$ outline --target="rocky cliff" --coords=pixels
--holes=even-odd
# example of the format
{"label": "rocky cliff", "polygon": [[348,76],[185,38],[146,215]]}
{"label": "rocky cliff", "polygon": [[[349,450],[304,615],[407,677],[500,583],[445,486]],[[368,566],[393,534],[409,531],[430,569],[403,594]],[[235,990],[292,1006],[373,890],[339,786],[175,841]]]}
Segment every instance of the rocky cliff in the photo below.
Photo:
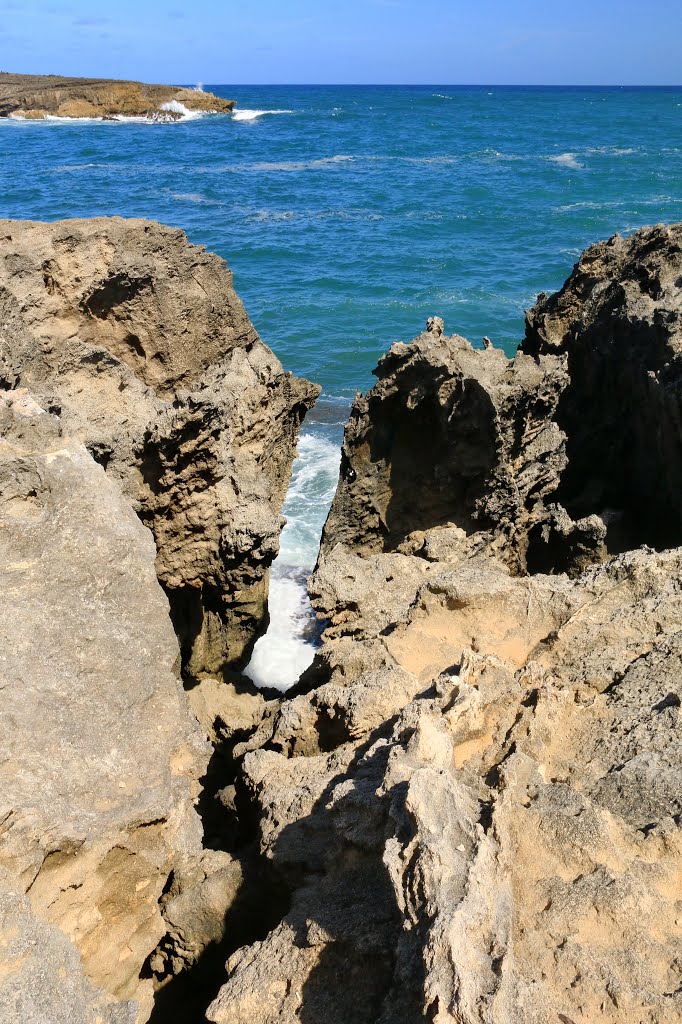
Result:
{"label": "rocky cliff", "polygon": [[411,345],[395,345],[378,366],[376,388],[356,401],[346,432],[339,485],[310,589],[314,605],[327,624],[316,666],[285,701],[270,706],[259,728],[235,746],[241,806],[248,808],[263,858],[291,890],[291,908],[264,941],[236,951],[227,962],[228,980],[207,1012],[215,1024],[457,1022],[461,1024],[575,1024],[581,1021],[661,1024],[682,1017],[680,965],[680,659],[682,655],[682,538],[677,519],[681,393],[682,224],[613,239],[586,252],[562,291],[532,309],[520,353],[511,361],[492,347],[477,352],[462,337],[447,338],[437,318]]}
{"label": "rocky cliff", "polygon": [[[395,345],[379,364],[377,386],[356,402],[346,431],[340,481],[309,592],[326,629],[316,663],[289,695],[273,701],[211,675],[213,665],[237,664],[262,620],[263,591],[298,421],[315,394],[312,386],[285,376],[246,320],[221,262],[188,245],[181,234],[140,222],[16,226],[4,222],[0,235],[4,399],[0,408],[0,513],[9,615],[4,623],[0,835],[0,1015],[12,1024],[32,1019],[116,1024],[210,1021],[216,1024],[581,1024],[664,1024],[682,1018],[680,965],[682,552],[678,507],[681,381],[682,225],[647,230],[588,249],[558,296],[539,298],[516,358],[446,335],[437,317],[411,345]],[[167,594],[191,679],[190,713],[176,675],[180,653],[157,576]]]}
{"label": "rocky cliff", "polygon": [[44,224],[0,220],[0,386],[28,388],[39,405],[60,416],[66,432],[84,443],[93,457],[121,487],[157,542],[157,575],[168,596],[187,671],[194,675],[219,673],[225,666],[243,664],[266,620],[268,568],[278,550],[281,508],[290,474],[298,426],[320,389],[287,373],[260,340],[232,286],[231,274],[221,259],[189,243],[182,232],[149,222],[112,218]]}
{"label": "rocky cliff", "polygon": [[0,117],[15,116],[31,119],[41,119],[48,115],[77,118],[89,117],[143,116],[169,120],[180,116],[174,105],[180,104],[191,111],[230,113],[236,105],[234,101],[223,99],[209,92],[166,85],[150,85],[138,82],[101,79],[67,78],[59,76],[25,75],[0,72]]}

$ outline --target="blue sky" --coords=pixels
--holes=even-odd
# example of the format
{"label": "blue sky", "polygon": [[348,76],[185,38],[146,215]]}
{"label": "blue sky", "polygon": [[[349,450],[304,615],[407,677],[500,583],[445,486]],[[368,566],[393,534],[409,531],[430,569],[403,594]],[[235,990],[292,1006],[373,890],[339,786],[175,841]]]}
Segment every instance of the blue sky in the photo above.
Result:
{"label": "blue sky", "polygon": [[0,0],[0,70],[144,79],[148,81],[224,83],[677,84],[682,82],[682,4],[677,0],[562,0],[558,3],[536,0],[313,0],[194,0],[190,5],[184,0],[113,0],[106,4],[85,0]]}

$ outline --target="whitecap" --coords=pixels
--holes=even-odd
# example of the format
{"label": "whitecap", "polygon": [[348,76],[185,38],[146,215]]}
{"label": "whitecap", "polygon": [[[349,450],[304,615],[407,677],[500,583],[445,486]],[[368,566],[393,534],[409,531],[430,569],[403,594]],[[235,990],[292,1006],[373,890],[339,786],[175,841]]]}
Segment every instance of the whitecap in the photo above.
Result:
{"label": "whitecap", "polygon": [[636,148],[628,147],[600,146],[598,147],[592,147],[587,149],[585,153],[589,154],[615,156],[624,156],[636,154],[640,151]]}
{"label": "whitecap", "polygon": [[170,193],[171,197],[176,200],[189,202],[197,204],[211,204],[211,201],[206,199],[204,196],[199,193]]}
{"label": "whitecap", "polygon": [[[115,123],[154,124],[159,123],[159,118],[154,116],[117,114],[113,115],[90,117],[70,117],[51,114],[45,114],[43,118],[28,118],[12,113],[5,120],[25,123],[40,124],[50,123],[55,124],[110,124]],[[198,119],[218,111],[197,111],[191,110],[176,100],[166,102],[159,108],[161,112],[173,113],[181,115],[179,119],[172,120],[186,121]]]}
{"label": "whitecap", "polygon": [[104,117],[70,117],[47,114],[42,119],[32,118],[17,118],[17,120],[25,120],[34,123],[65,123],[69,124],[84,123],[103,123]]}
{"label": "whitecap", "polygon": [[574,203],[566,204],[555,208],[555,212],[568,212],[574,210],[599,210],[617,207],[625,205],[622,201],[604,201],[600,202],[594,201],[580,201]]}
{"label": "whitecap", "polygon": [[345,155],[336,155],[336,156],[300,161],[256,162],[249,164],[234,165],[227,170],[271,172],[298,172],[313,169],[317,169],[353,161],[354,157]]}
{"label": "whitecap", "polygon": [[584,165],[577,160],[575,153],[566,152],[562,154],[549,156],[545,159],[549,161],[570,169],[576,169],[574,170],[584,169]]}
{"label": "whitecap", "polygon": [[179,101],[171,100],[161,105],[160,110],[180,114],[183,120],[192,120],[200,118],[205,115],[209,111],[197,111],[191,110]]}
{"label": "whitecap", "polygon": [[288,114],[293,114],[294,110],[286,109],[238,109],[232,112],[233,120],[242,122],[255,120],[260,117],[267,115]]}

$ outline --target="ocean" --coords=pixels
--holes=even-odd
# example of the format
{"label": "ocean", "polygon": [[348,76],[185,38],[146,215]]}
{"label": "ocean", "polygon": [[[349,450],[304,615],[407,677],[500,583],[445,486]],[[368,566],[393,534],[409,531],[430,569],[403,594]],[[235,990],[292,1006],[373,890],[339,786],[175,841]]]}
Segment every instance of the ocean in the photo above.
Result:
{"label": "ocean", "polygon": [[235,115],[193,116],[174,124],[0,120],[0,216],[46,220],[114,214],[152,218],[183,228],[191,240],[223,255],[234,272],[235,285],[258,331],[288,369],[321,383],[324,394],[304,427],[286,504],[282,551],[272,571],[270,630],[258,643],[249,671],[256,682],[285,689],[312,659],[317,634],[305,593],[305,578],[315,562],[320,531],[335,487],[343,425],[354,393],[372,386],[371,371],[381,353],[395,340],[410,341],[431,314],[444,317],[447,333],[458,332],[479,345],[484,334],[512,355],[523,334],[523,315],[538,293],[560,287],[582,249],[591,242],[647,224],[682,220],[682,88],[261,86],[209,85],[205,88],[239,102]]}

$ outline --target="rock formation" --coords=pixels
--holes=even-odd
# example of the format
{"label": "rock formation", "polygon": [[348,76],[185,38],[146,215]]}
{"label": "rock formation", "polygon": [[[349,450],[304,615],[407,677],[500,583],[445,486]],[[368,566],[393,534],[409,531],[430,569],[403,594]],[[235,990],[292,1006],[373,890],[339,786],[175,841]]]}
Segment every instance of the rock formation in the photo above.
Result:
{"label": "rock formation", "polygon": [[[346,431],[340,478],[309,594],[326,627],[316,662],[287,697],[268,700],[214,671],[239,662],[262,622],[264,591],[299,420],[315,395],[312,386],[285,375],[250,327],[219,262],[159,226],[120,221],[0,227],[0,329],[4,394],[0,409],[0,514],[8,607],[3,640],[0,842],[0,1016],[11,1024],[39,1017],[49,999],[54,1020],[130,1024],[147,1019],[156,978],[155,1024],[207,1019],[215,1024],[573,1024],[664,1024],[682,1018],[680,915],[681,814],[682,540],[679,512],[682,273],[682,226],[650,229],[588,249],[559,295],[538,301],[515,359],[446,334],[439,317],[410,345],[395,345],[379,364],[376,388],[357,400]],[[187,704],[177,677],[179,651],[157,575],[168,595],[191,681]]]}
{"label": "rock formation", "polygon": [[[581,1021],[661,1024],[682,1017],[679,868],[682,861],[680,715],[682,639],[682,552],[674,482],[680,467],[681,226],[650,229],[588,249],[561,293],[530,311],[523,350],[511,361],[491,346],[476,352],[462,337],[445,338],[436,319],[412,345],[395,345],[379,365],[377,387],[356,401],[345,437],[340,482],[309,591],[327,625],[317,663],[286,700],[269,705],[260,726],[234,746],[239,804],[253,823],[263,859],[292,892],[290,909],[264,940],[236,951],[227,962],[227,981],[207,1012],[214,1024],[414,1024],[425,1019],[463,1024],[577,1024]],[[656,423],[646,466],[637,444]],[[661,518],[642,516],[643,496]],[[578,488],[576,464],[589,486]],[[640,422],[623,424],[623,410]]]}
{"label": "rock formation", "polygon": [[168,595],[186,670],[194,675],[219,673],[226,665],[244,664],[266,621],[268,568],[278,550],[281,508],[290,474],[298,426],[320,389],[287,373],[258,337],[232,287],[231,276],[222,259],[188,243],[182,232],[149,222],[113,218],[43,224],[0,220],[0,386],[26,387],[41,406],[60,415],[66,434],[82,441],[111,478],[118,482],[157,542],[157,575]]}
{"label": "rock formation", "polygon": [[[66,437],[59,419],[43,410],[24,390],[3,393],[0,402],[0,540],[3,610],[0,626],[0,823],[1,917],[0,1018],[7,1024],[46,1019],[42,1001],[63,988],[50,1019],[95,1021],[95,1008],[119,1001],[118,1010],[98,1010],[111,1024],[146,1019],[151,1008],[152,983],[139,978],[144,962],[168,929],[158,902],[169,878],[202,859],[201,826],[193,806],[210,752],[187,705],[179,679],[179,652],[165,597],[156,579],[154,541],[118,488],[77,439]],[[31,947],[40,941],[43,954],[39,961]]]}
{"label": "rock formation", "polygon": [[682,273],[682,230],[677,226],[645,229],[626,240],[617,236],[586,251],[559,294],[541,298],[528,316],[525,339],[513,361],[492,346],[476,352],[466,340],[431,328],[408,346],[396,343],[377,366],[378,385],[355,402],[344,442],[340,484],[323,537],[325,551],[340,541],[358,551],[398,550],[411,532],[451,523],[493,545],[514,570],[579,571],[594,560],[647,542],[659,548],[679,543],[682,532],[682,431],[678,393],[682,339],[680,280]]}
{"label": "rock formation", "polygon": [[31,119],[42,119],[48,115],[75,118],[91,117],[144,116],[171,120],[180,115],[173,108],[177,103],[192,111],[230,113],[236,105],[234,101],[223,99],[209,92],[166,85],[150,85],[138,82],[101,79],[67,78],[59,76],[25,75],[0,72],[0,117],[15,116]]}

